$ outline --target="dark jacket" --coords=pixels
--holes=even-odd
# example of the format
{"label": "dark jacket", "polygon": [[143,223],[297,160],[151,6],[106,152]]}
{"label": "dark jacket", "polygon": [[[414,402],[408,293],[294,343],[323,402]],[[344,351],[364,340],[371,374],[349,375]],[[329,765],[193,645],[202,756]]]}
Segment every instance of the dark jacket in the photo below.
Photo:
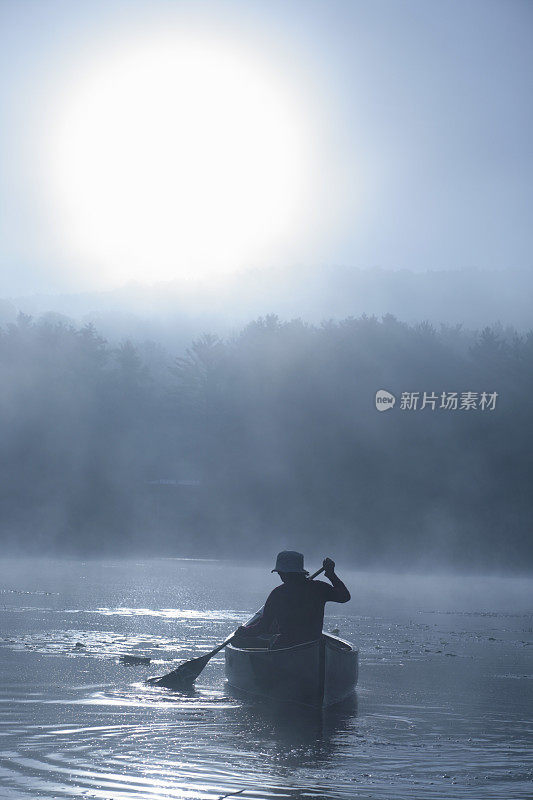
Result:
{"label": "dark jacket", "polygon": [[334,574],[330,579],[333,585],[317,580],[309,580],[304,576],[299,576],[275,588],[267,598],[262,615],[259,620],[245,626],[246,635],[256,635],[266,633],[279,633],[278,646],[316,640],[321,636],[323,623],[325,602],[330,601],[344,603],[350,601],[350,594],[344,583]]}

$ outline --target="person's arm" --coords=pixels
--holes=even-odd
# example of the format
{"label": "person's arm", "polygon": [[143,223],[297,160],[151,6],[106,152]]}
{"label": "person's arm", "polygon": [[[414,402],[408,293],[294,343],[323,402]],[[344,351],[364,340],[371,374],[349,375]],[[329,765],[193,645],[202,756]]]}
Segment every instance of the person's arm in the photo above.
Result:
{"label": "person's arm", "polygon": [[257,620],[253,620],[249,623],[238,628],[237,633],[240,636],[255,636],[261,634],[270,632],[271,626],[274,620],[274,613],[272,596],[271,592],[262,610],[262,614]]}
{"label": "person's arm", "polygon": [[348,602],[351,598],[350,592],[335,572],[335,563],[331,558],[326,558],[323,562],[325,576],[330,580],[334,592],[330,593],[328,599],[334,602],[344,603]]}

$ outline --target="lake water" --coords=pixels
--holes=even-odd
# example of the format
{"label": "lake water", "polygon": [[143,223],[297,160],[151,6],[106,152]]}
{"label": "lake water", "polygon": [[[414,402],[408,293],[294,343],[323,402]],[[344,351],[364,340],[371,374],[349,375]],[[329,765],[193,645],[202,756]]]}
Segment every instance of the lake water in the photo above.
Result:
{"label": "lake water", "polygon": [[[340,635],[359,646],[361,678],[353,700],[338,708],[317,712],[246,702],[233,696],[224,683],[223,652],[209,663],[189,696],[146,685],[146,676],[167,672],[181,660],[209,651],[255,611],[277,580],[267,568],[232,566],[224,563],[163,559],[147,561],[56,561],[4,560],[0,568],[0,798],[96,798],[103,800],[182,798],[205,800],[233,796],[245,798],[423,798],[519,799],[533,797],[533,613],[531,582],[525,579],[416,577],[339,571],[353,593],[348,605],[328,604],[325,629],[340,628]],[[152,657],[150,666],[125,666],[118,659],[125,652]]]}

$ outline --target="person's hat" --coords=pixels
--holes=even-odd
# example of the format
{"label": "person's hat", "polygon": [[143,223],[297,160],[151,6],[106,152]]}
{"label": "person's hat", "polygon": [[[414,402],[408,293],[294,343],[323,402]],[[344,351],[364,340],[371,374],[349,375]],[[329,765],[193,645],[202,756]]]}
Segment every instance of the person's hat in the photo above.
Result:
{"label": "person's hat", "polygon": [[308,575],[308,571],[304,569],[304,558],[303,554],[295,551],[283,551],[277,554],[276,565],[272,572],[285,573],[298,573]]}

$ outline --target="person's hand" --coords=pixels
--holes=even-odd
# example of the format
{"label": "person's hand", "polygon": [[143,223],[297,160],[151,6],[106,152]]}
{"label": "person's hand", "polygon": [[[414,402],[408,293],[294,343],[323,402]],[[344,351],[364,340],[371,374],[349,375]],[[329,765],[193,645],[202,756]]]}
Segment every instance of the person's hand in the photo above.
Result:
{"label": "person's hand", "polygon": [[331,577],[330,576],[334,574],[335,568],[335,563],[332,559],[328,558],[325,558],[323,562],[324,571],[327,578]]}

